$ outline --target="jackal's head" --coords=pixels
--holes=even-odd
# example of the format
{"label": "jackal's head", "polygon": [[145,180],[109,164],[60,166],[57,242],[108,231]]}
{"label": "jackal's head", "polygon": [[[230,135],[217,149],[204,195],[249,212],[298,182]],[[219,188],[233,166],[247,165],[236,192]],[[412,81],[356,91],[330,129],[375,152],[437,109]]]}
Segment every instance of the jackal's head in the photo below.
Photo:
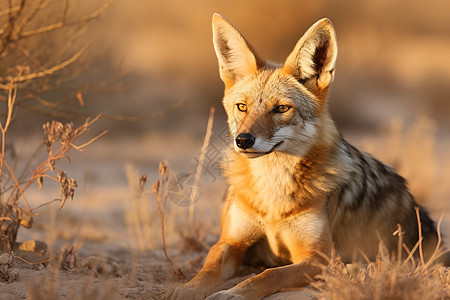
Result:
{"label": "jackal's head", "polygon": [[324,140],[325,136],[335,131],[334,125],[329,117],[326,102],[328,88],[334,77],[334,70],[337,53],[337,46],[334,28],[328,19],[323,19],[314,24],[298,42],[284,64],[279,65],[265,62],[258,57],[240,33],[220,15],[213,14],[213,40],[220,67],[220,76],[225,84],[225,94],[223,103],[228,116],[228,122],[236,151],[252,158],[275,152],[283,152],[300,156],[305,156],[309,149]]}

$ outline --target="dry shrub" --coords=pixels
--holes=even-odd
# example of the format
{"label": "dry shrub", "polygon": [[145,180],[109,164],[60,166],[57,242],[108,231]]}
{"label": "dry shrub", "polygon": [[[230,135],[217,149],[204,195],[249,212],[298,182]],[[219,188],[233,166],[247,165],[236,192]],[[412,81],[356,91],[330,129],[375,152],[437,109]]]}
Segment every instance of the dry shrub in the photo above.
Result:
{"label": "dry shrub", "polygon": [[[98,42],[95,47],[89,47],[91,42],[94,38],[89,36],[93,33],[88,27],[96,20],[109,8],[113,0],[105,1],[89,11],[83,10],[87,3],[79,1],[65,0],[40,0],[30,1],[10,0],[0,2],[0,92],[8,90],[11,78],[23,92],[17,99],[18,106],[56,117],[70,119],[74,118],[74,111],[67,110],[67,104],[74,103],[84,107],[83,93],[89,89],[88,84],[74,86],[81,74],[92,69],[99,57]],[[0,102],[6,102],[8,98],[0,93]],[[58,90],[58,99],[52,95]],[[68,86],[73,87],[67,93]]]}
{"label": "dry shrub", "polygon": [[[0,157],[0,250],[11,251],[14,245],[20,224],[26,228],[31,228],[33,219],[40,207],[56,201],[60,201],[60,210],[68,198],[73,199],[75,189],[77,185],[75,180],[67,176],[65,171],[57,166],[58,161],[68,156],[71,149],[81,151],[108,131],[106,131],[80,146],[75,144],[79,139],[99,117],[98,116],[92,120],[88,118],[84,124],[75,129],[71,123],[63,125],[59,122],[49,122],[43,125],[44,132],[43,143],[46,147],[47,154],[45,159],[37,165],[35,154],[30,157],[23,170],[16,170],[18,158],[12,162],[5,157],[10,151],[6,144],[7,133],[14,118],[17,90],[17,85],[12,78],[9,83],[6,115],[5,120],[0,123],[1,142]],[[61,198],[31,208],[25,194],[28,188],[36,182],[42,190],[44,179],[56,181],[60,183]]]}
{"label": "dry shrub", "polygon": [[[14,154],[13,145],[6,143],[7,132],[12,122],[20,124],[17,119],[17,107],[31,108],[48,114],[62,116],[57,112],[62,104],[66,104],[67,99],[56,101],[45,98],[63,85],[73,81],[84,70],[80,63],[82,55],[87,51],[89,44],[84,38],[89,23],[99,17],[112,4],[110,0],[92,12],[79,16],[74,16],[78,10],[77,3],[69,0],[61,1],[24,1],[12,0],[0,2],[0,102],[7,107],[0,114],[2,121],[0,125],[1,132],[0,177],[0,250],[11,250],[15,242],[19,225],[30,228],[38,207],[31,208],[24,193],[35,182],[42,188],[44,180],[54,180],[60,183],[61,189],[60,210],[68,198],[72,199],[77,185],[75,180],[67,176],[65,171],[55,166],[57,161],[68,156],[69,149],[83,150],[90,142],[77,147],[74,143],[97,118],[91,121],[88,119],[84,125],[75,128],[69,123],[51,122],[44,124],[44,141],[48,154],[46,159],[31,170],[31,164],[37,158],[33,156],[28,160],[10,155],[12,159],[5,159],[6,154]],[[85,105],[80,91],[77,92],[77,100],[81,106]],[[25,168],[21,172],[14,168],[20,163],[25,164]],[[79,63],[78,68],[70,69],[75,63]],[[70,119],[74,114],[65,114]]]}

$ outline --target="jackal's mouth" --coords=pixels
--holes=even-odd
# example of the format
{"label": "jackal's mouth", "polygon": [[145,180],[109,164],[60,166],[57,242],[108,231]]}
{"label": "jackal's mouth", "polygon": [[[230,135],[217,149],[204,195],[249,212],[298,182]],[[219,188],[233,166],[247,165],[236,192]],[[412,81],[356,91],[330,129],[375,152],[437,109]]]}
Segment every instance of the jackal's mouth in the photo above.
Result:
{"label": "jackal's mouth", "polygon": [[245,155],[249,158],[255,158],[263,156],[271,153],[275,151],[283,142],[284,141],[281,141],[276,144],[268,151],[264,152],[262,151],[258,151],[244,150],[238,152]]}

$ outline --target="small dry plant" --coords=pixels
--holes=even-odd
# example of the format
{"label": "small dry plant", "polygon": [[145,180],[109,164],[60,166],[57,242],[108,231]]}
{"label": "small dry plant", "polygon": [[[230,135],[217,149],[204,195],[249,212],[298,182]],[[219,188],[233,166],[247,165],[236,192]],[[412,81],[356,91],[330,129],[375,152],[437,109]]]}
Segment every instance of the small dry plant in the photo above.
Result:
{"label": "small dry plant", "polygon": [[[145,187],[147,180],[147,175],[141,175],[139,179],[139,185],[137,185],[136,170],[130,165],[125,166],[130,187],[133,193],[133,208],[127,216],[127,220],[129,224],[129,228],[131,232],[138,244],[140,251],[148,250],[155,247],[155,240],[157,237],[154,232],[160,230],[160,236],[162,243],[162,248],[167,262],[171,265],[174,275],[178,278],[184,278],[182,271],[176,265],[170,257],[167,250],[165,220],[167,209],[168,191],[169,169],[164,162],[160,162],[158,172],[159,178],[154,184],[153,189],[147,191]],[[154,206],[150,205],[150,197],[145,197],[154,194],[156,201],[156,206],[157,216],[155,213]],[[159,222],[154,221],[158,218]]]}
{"label": "small dry plant", "polygon": [[[20,224],[28,229],[32,226],[33,216],[37,215],[36,210],[42,206],[56,201],[60,202],[59,210],[63,207],[67,199],[73,199],[75,189],[77,185],[75,180],[67,176],[65,171],[57,166],[57,162],[68,155],[71,148],[81,152],[89,145],[108,131],[105,131],[82,145],[74,144],[100,116],[91,120],[88,118],[84,124],[77,128],[70,123],[64,124],[54,121],[43,125],[44,136],[42,141],[47,151],[47,157],[40,163],[31,168],[35,156],[31,157],[29,161],[21,172],[14,169],[15,163],[11,163],[6,159],[7,149],[11,149],[7,142],[7,132],[14,117],[13,111],[17,94],[17,87],[13,79],[9,84],[6,119],[0,123],[1,136],[0,169],[0,251],[11,251],[15,243]],[[36,182],[42,190],[44,180],[52,180],[60,183],[60,197],[51,201],[32,208],[27,199],[26,190]]]}
{"label": "small dry plant", "polygon": [[135,244],[141,252],[160,247],[159,238],[159,229],[157,223],[153,221],[158,218],[155,207],[149,198],[150,193],[143,190],[147,179],[145,175],[143,175],[139,178],[138,172],[134,166],[130,164],[126,164],[125,169],[129,187],[131,194],[131,204],[126,215],[126,219],[130,236],[132,236]]}

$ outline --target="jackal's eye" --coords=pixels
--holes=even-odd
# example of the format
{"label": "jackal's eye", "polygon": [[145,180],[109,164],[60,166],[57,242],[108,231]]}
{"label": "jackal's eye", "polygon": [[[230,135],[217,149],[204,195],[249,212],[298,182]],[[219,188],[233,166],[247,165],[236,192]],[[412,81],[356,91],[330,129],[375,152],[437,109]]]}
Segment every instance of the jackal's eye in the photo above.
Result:
{"label": "jackal's eye", "polygon": [[247,105],[242,103],[237,103],[239,104],[236,104],[238,110],[242,112],[246,112],[247,110]]}
{"label": "jackal's eye", "polygon": [[291,107],[287,105],[281,105],[277,106],[274,110],[275,113],[284,113],[288,111]]}

